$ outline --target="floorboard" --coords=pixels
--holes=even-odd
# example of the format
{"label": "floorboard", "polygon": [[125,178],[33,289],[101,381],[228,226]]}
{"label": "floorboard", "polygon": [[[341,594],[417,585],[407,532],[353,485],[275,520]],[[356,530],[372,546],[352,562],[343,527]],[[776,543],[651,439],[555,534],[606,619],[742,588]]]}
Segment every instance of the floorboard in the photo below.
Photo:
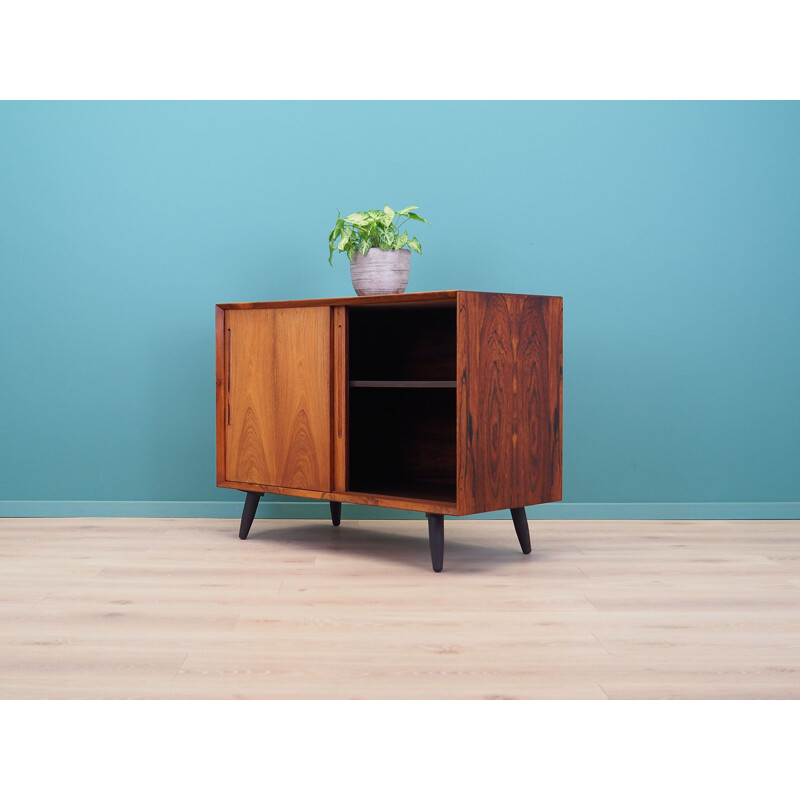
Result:
{"label": "floorboard", "polygon": [[456,699],[800,698],[800,521],[531,521],[533,555],[521,555],[511,520],[446,520],[445,571],[431,571],[425,520],[347,521],[337,529],[322,521],[256,519],[248,541],[238,540],[236,520],[182,519],[0,519],[0,698],[383,698]]}

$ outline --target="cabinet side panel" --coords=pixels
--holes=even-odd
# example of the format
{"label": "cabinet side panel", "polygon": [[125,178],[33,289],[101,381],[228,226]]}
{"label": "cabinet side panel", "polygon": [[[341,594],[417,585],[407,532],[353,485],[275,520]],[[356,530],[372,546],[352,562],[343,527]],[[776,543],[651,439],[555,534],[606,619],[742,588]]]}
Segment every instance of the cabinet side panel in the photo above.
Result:
{"label": "cabinet side panel", "polygon": [[514,384],[516,388],[514,403],[515,409],[516,435],[512,470],[514,477],[511,507],[561,500],[562,451],[561,447],[562,387],[562,298],[529,296],[517,303]]}
{"label": "cabinet side panel", "polygon": [[228,481],[324,491],[330,491],[331,432],[330,339],[330,307],[293,308],[238,310],[226,312],[226,327],[229,332],[229,395],[230,413],[227,428],[226,457],[226,476]]}
{"label": "cabinet side panel", "polygon": [[549,410],[552,435],[551,441],[553,469],[550,501],[560,501],[562,497],[562,483],[563,479],[562,466],[563,440],[562,436],[563,416],[563,301],[560,297],[551,299],[548,318],[548,339],[550,347],[549,355],[551,368],[549,374],[550,382],[549,393],[550,403]]}
{"label": "cabinet side panel", "polygon": [[483,294],[459,292],[458,347],[458,507],[460,515],[553,501],[561,498],[561,298],[517,295]]}
{"label": "cabinet side panel", "polygon": [[225,313],[219,306],[215,306],[215,360],[216,382],[216,473],[217,485],[221,484],[226,480],[225,471],[225,449],[227,414],[227,387],[226,383],[227,367]]}

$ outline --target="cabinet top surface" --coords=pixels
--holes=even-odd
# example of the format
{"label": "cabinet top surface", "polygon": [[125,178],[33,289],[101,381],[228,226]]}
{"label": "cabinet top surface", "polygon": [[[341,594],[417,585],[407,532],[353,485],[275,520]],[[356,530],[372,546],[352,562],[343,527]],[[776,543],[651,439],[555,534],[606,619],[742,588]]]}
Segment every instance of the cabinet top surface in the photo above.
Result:
{"label": "cabinet top surface", "polygon": [[534,295],[515,295],[507,293],[464,292],[459,290],[438,291],[398,294],[305,299],[299,300],[286,300],[259,302],[219,303],[217,307],[224,310],[272,308],[307,306],[391,305],[420,304],[438,304],[447,305],[455,303],[459,294],[473,294],[477,295],[494,294],[510,294],[510,296],[536,296]]}

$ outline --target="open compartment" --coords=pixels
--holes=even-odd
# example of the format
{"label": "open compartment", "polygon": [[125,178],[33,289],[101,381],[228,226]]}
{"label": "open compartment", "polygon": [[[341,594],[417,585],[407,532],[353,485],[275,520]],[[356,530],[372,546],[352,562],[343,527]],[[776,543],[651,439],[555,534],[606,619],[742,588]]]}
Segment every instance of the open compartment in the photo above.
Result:
{"label": "open compartment", "polygon": [[439,303],[364,306],[348,308],[349,386],[349,491],[451,502],[456,501],[456,388],[457,314],[454,300]]}
{"label": "open compartment", "polygon": [[350,392],[350,407],[349,490],[358,492],[451,502],[456,502],[456,390],[451,388],[397,388],[353,387]]}
{"label": "open compartment", "polygon": [[375,305],[349,308],[349,372],[351,384],[364,385],[369,382],[410,382],[433,381],[439,383],[447,381],[455,385],[456,367],[457,320],[455,302],[437,304],[394,306]]}

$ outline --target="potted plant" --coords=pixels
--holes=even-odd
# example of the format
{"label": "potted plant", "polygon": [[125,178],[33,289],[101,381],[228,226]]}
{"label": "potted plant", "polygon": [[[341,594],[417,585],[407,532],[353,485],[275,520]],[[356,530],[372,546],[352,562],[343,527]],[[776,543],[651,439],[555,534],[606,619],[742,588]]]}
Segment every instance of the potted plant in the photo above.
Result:
{"label": "potted plant", "polygon": [[413,212],[419,207],[411,206],[395,213],[388,205],[382,211],[373,209],[369,211],[353,213],[342,219],[337,211],[337,221],[329,236],[329,264],[333,265],[332,256],[337,250],[346,253],[350,260],[351,278],[357,295],[369,295],[403,293],[406,288],[409,276],[411,251],[421,254],[421,245],[416,237],[409,238],[408,231],[400,229],[410,220],[431,224]]}

